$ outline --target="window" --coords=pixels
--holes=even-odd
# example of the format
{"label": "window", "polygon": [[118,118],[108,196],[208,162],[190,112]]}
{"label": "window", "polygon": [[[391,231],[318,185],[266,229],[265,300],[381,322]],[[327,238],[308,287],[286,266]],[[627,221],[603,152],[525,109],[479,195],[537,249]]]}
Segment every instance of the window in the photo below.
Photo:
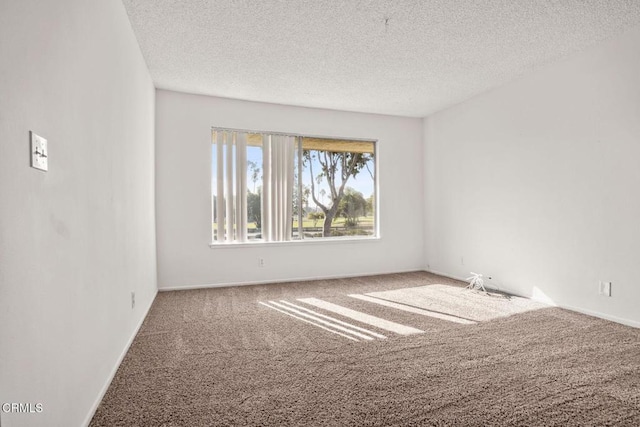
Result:
{"label": "window", "polygon": [[375,141],[354,140],[311,137],[296,135],[232,130],[212,128],[212,240],[214,244],[256,242],[271,242],[335,238],[358,238],[375,237],[377,233],[376,209]]}

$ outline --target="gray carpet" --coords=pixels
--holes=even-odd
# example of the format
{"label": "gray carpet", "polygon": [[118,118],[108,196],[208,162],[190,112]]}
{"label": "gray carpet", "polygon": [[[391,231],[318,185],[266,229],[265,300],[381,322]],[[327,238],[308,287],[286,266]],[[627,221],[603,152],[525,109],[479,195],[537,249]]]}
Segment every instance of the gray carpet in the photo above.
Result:
{"label": "gray carpet", "polygon": [[[502,296],[461,290],[462,283],[425,273],[409,273],[371,277],[160,293],[96,413],[90,426],[217,426],[258,425],[291,426],[319,425],[346,426],[430,425],[439,426],[640,426],[640,330],[557,308],[552,308]],[[420,331],[405,335],[373,325],[367,318],[359,320],[299,301],[308,297]],[[300,314],[312,312],[370,331],[367,339],[329,327],[324,329]],[[348,296],[366,295],[406,307],[413,312]],[[292,304],[303,308],[275,310]],[[453,317],[433,317],[429,313],[447,314]],[[454,318],[464,318],[468,321],[459,324]]]}

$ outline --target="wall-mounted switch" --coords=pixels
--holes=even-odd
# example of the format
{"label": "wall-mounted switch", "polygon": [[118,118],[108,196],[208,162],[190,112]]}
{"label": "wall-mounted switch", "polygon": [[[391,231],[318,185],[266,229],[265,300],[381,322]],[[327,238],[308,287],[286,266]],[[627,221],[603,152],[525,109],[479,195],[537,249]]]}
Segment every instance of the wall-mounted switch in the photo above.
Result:
{"label": "wall-mounted switch", "polygon": [[48,171],[48,155],[47,140],[31,131],[30,133],[31,151],[31,167],[44,171]]}

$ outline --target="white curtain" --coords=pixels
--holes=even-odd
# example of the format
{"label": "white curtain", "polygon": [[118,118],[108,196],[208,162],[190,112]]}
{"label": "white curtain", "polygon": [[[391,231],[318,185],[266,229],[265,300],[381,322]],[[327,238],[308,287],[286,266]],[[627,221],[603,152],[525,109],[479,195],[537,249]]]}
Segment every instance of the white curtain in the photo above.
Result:
{"label": "white curtain", "polygon": [[216,130],[213,133],[213,142],[216,152],[216,193],[214,221],[216,225],[216,241],[221,243],[226,242],[246,242],[247,236],[247,134],[243,132],[220,131]]}
{"label": "white curtain", "polygon": [[294,158],[296,138],[292,136],[263,134],[262,138],[263,144],[263,179],[262,202],[262,238],[266,241],[286,241],[291,240],[292,230],[294,171]]}

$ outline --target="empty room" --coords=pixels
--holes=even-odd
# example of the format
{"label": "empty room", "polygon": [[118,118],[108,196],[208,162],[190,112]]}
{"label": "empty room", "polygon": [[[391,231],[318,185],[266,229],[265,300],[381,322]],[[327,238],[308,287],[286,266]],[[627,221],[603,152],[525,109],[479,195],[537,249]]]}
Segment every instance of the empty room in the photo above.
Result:
{"label": "empty room", "polygon": [[640,2],[632,0],[399,0],[58,0],[0,0],[0,427],[83,426],[640,426]]}

